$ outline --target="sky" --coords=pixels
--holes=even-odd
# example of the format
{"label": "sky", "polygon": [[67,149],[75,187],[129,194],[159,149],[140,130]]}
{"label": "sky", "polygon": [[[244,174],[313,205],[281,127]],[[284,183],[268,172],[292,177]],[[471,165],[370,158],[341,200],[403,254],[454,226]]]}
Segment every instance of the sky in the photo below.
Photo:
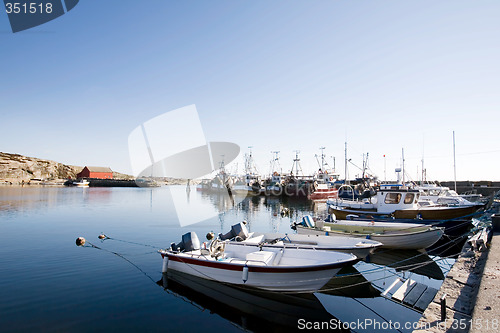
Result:
{"label": "sky", "polygon": [[334,1],[188,0],[100,1],[82,0],[72,11],[50,22],[22,32],[12,33],[7,15],[0,12],[0,120],[0,151],[54,160],[65,164],[108,166],[118,172],[131,173],[127,139],[132,130],[146,121],[163,113],[192,104],[196,105],[207,141],[225,141],[237,143],[244,154],[251,148],[257,165],[261,173],[268,173],[273,151],[279,151],[283,172],[290,170],[296,150],[300,151],[302,170],[307,174],[319,168],[314,157],[322,146],[331,166],[335,157],[337,171],[343,176],[346,141],[350,178],[358,174],[364,155],[369,154],[369,169],[381,179],[395,179],[394,169],[401,166],[403,149],[406,171],[413,180],[421,179],[422,159],[429,180],[454,180],[453,135],[455,131],[457,180],[500,180],[500,147],[498,136],[500,111],[500,1]]}

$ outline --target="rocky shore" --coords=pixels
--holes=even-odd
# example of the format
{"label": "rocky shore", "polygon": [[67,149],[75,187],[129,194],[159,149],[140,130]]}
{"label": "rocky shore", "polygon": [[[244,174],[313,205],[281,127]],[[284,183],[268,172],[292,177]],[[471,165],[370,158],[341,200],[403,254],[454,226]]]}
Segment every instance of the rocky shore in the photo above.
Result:
{"label": "rocky shore", "polygon": [[[69,179],[76,179],[78,174],[83,168],[83,166],[76,166],[63,164],[55,161],[25,156],[18,154],[0,152],[0,185],[63,185]],[[184,179],[168,178],[164,178],[156,181],[161,185],[171,185],[186,184],[188,180]],[[134,180],[133,176],[117,172],[113,172],[113,179],[122,181],[127,180]],[[196,181],[191,181],[191,184],[196,184]],[[111,182],[108,186],[114,186]]]}
{"label": "rocky shore", "polygon": [[[30,184],[34,185],[39,184],[62,185],[68,179],[77,179],[76,175],[84,168],[81,166],[66,165],[58,162],[16,154],[0,152],[0,184],[15,185]],[[113,173],[114,179],[134,179],[131,176],[115,172]]]}

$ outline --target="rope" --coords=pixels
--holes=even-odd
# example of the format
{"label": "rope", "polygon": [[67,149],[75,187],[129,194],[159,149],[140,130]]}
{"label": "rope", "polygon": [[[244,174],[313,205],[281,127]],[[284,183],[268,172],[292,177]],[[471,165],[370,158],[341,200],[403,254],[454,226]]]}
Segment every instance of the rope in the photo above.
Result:
{"label": "rope", "polygon": [[87,241],[88,244],[93,248],[107,252],[117,256],[121,258],[126,261],[138,270],[148,278],[154,283],[156,284],[156,281],[148,274],[144,271],[138,266],[128,259],[123,255],[119,253],[105,249],[95,245],[90,242]]}
{"label": "rope", "polygon": [[152,248],[159,249],[157,248],[159,247],[148,244],[133,242],[119,239],[110,237],[104,234],[102,234],[105,238],[101,240],[103,241],[108,240],[112,240],[125,243],[137,245],[146,247],[150,247]]}

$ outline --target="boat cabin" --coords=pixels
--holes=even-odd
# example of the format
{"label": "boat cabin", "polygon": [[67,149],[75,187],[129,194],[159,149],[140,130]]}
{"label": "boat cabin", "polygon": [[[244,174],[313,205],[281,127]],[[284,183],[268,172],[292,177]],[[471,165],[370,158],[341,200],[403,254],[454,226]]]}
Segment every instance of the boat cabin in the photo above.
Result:
{"label": "boat cabin", "polygon": [[376,206],[378,213],[391,213],[396,210],[407,209],[414,209],[419,208],[417,204],[419,197],[419,191],[417,190],[407,188],[402,185],[398,184],[385,184],[380,186],[380,189],[377,193],[377,201]]}

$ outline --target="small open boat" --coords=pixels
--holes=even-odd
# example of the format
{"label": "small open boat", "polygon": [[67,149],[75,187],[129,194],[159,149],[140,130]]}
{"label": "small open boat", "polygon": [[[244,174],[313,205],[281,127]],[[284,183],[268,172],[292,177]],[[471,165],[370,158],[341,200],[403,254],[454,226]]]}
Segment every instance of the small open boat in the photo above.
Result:
{"label": "small open boat", "polygon": [[273,248],[259,249],[253,246],[240,246],[215,239],[205,248],[201,248],[199,240],[195,232],[190,232],[182,236],[182,240],[178,245],[172,244],[170,249],[159,251],[163,258],[163,272],[174,270],[211,280],[239,285],[243,285],[268,290],[291,291],[315,291],[324,286],[342,267],[351,265],[358,261],[357,257],[351,254],[342,253],[331,251],[311,250],[294,248]]}
{"label": "small open boat", "polygon": [[81,180],[75,181],[72,183],[74,186],[81,187],[88,187],[90,183],[88,180],[84,179],[79,179]]}
{"label": "small open boat", "polygon": [[351,237],[357,237],[371,239],[382,243],[384,248],[407,249],[424,249],[434,244],[442,237],[444,228],[434,227],[422,224],[387,222],[373,222],[351,221],[339,220],[332,223],[320,221],[316,223],[310,216],[305,216],[300,224],[295,224],[294,226],[299,234],[326,235],[345,235]]}
{"label": "small open boat", "polygon": [[[377,248],[381,247],[382,243],[373,240],[365,239],[361,239],[354,237],[333,237],[321,235],[297,234],[260,233],[259,233],[255,232],[249,234],[247,239],[238,241],[229,233],[227,239],[224,234],[218,237],[229,240],[224,241],[233,245],[259,247],[266,250],[269,248],[284,248],[288,249],[292,248],[334,251],[347,253],[351,253],[362,259],[371,253]],[[241,228],[240,224],[233,225],[231,231]]]}

